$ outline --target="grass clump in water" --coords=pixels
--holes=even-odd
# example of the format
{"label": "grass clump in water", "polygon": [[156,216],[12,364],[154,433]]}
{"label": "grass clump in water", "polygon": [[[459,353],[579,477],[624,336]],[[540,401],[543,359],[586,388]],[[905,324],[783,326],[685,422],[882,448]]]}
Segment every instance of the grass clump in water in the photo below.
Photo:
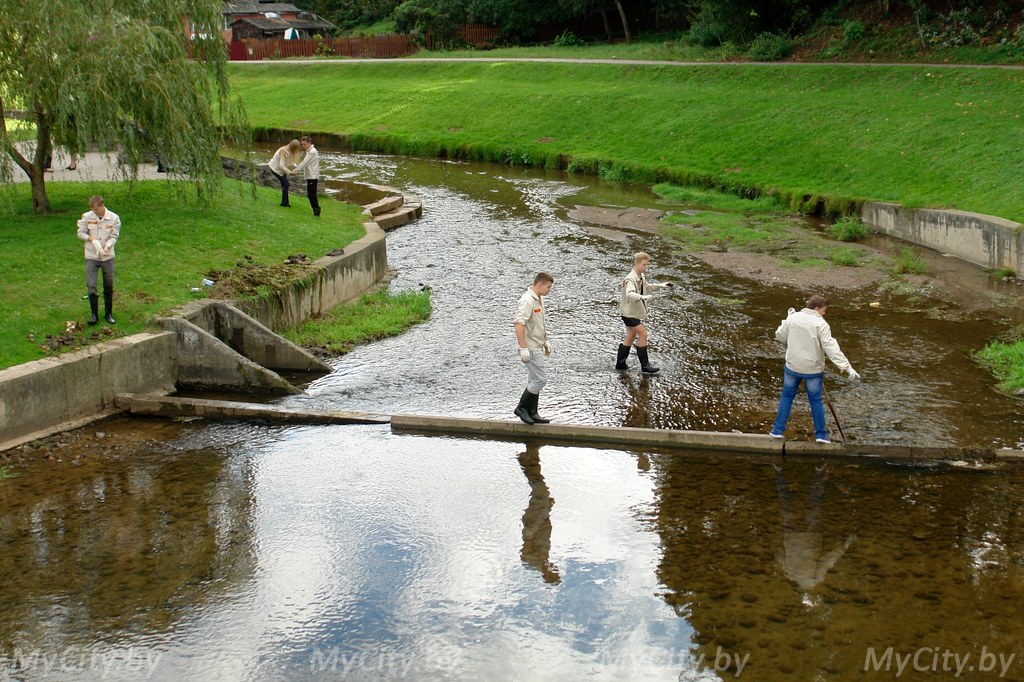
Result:
{"label": "grass clump in water", "polygon": [[[993,341],[974,355],[975,360],[990,370],[999,382],[997,388],[1009,393],[1024,393],[1024,338],[1019,338],[1014,341]],[[1023,335],[1024,330],[1019,330]]]}
{"label": "grass clump in water", "polygon": [[894,261],[893,268],[894,272],[900,274],[921,274],[925,272],[926,268],[925,264],[921,256],[915,252],[912,248],[904,246],[900,248]]}
{"label": "grass clump in water", "polygon": [[399,335],[412,326],[429,319],[431,312],[430,292],[426,291],[419,292],[405,291],[392,296],[384,291],[373,294],[364,294],[356,303],[337,306],[326,315],[312,320],[299,327],[283,332],[284,336],[295,343],[306,347],[315,348],[332,355],[340,355],[363,343]]}
{"label": "grass clump in water", "polygon": [[848,216],[827,227],[827,231],[830,236],[837,240],[845,242],[854,241],[858,241],[864,238],[868,232],[867,228],[860,219],[852,216]]}
{"label": "grass clump in water", "polygon": [[829,257],[832,263],[839,266],[852,267],[858,266],[861,253],[856,249],[851,247],[841,246],[833,249]]}
{"label": "grass clump in water", "polygon": [[11,471],[12,466],[11,464],[7,464],[0,467],[0,480],[6,480],[16,478],[22,474]]}

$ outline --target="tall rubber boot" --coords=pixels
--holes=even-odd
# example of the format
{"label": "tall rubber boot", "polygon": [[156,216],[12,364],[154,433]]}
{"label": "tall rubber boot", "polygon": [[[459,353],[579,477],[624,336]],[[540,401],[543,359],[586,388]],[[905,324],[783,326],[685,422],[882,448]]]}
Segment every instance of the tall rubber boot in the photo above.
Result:
{"label": "tall rubber boot", "polygon": [[514,414],[527,424],[532,425],[534,421],[530,414],[530,408],[531,396],[534,396],[525,388],[518,405],[514,410]]}
{"label": "tall rubber boot", "polygon": [[109,324],[115,324],[115,320],[112,315],[112,305],[113,291],[111,290],[104,289],[103,295],[104,297],[105,321]]}
{"label": "tall rubber boot", "polygon": [[87,322],[88,325],[94,325],[98,323],[98,294],[89,294],[89,300],[91,315]]}
{"label": "tall rubber boot", "polygon": [[530,393],[528,408],[529,414],[534,424],[548,424],[552,420],[541,417],[538,413],[539,394]]}
{"label": "tall rubber boot", "polygon": [[659,372],[660,368],[652,366],[649,361],[648,350],[647,346],[641,347],[637,346],[637,353],[639,360],[640,358],[642,373],[653,374]]}
{"label": "tall rubber boot", "polygon": [[615,367],[616,370],[628,370],[629,366],[626,361],[632,348],[623,344],[620,344],[617,350],[617,359]]}

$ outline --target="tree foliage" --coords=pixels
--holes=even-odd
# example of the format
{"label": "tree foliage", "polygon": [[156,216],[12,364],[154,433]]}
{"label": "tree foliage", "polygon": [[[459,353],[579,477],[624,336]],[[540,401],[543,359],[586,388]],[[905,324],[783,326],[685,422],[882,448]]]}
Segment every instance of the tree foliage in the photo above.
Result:
{"label": "tree foliage", "polygon": [[[23,172],[31,179],[35,211],[49,212],[43,169],[45,160],[57,146],[79,155],[92,145],[116,156],[123,177],[135,179],[145,152],[156,152],[174,175],[192,182],[201,196],[214,188],[221,175],[219,148],[224,137],[244,143],[248,131],[240,104],[229,95],[226,48],[220,34],[222,2],[211,0],[0,0],[0,172],[6,182]],[[35,128],[35,145],[17,145],[8,130],[7,111],[23,110]]]}

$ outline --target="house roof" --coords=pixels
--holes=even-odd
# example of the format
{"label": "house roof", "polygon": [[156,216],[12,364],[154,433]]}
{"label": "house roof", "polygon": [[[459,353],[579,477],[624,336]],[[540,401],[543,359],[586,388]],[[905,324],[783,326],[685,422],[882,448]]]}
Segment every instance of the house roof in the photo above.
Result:
{"label": "house roof", "polygon": [[315,19],[287,19],[258,17],[244,17],[234,21],[233,24],[248,24],[257,28],[262,31],[273,32],[283,32],[289,28],[295,28],[301,30],[330,29],[335,27],[332,23],[323,20]]}
{"label": "house roof", "polygon": [[261,2],[247,1],[225,2],[222,10],[222,14],[259,14],[269,12],[274,12],[279,14],[286,13],[298,13],[302,11],[294,5],[289,3]]}

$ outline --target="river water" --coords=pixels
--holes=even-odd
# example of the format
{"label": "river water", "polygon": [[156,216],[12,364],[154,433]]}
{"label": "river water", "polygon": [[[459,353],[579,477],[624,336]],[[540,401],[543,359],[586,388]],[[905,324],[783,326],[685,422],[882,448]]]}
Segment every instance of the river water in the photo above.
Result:
{"label": "river water", "polygon": [[[1024,679],[1022,629],[1024,469],[854,460],[824,461],[632,451],[395,435],[385,426],[289,427],[118,418],[41,445],[16,479],[0,480],[0,613],[0,679],[261,680],[495,679],[796,680],[913,677],[976,679]],[[645,232],[625,240],[567,219],[574,205],[655,206],[644,190],[499,167],[323,153],[326,175],[391,184],[423,198],[424,219],[388,234],[389,261],[400,271],[392,289],[432,287],[433,319],[400,337],[360,347],[284,405],[509,419],[525,377],[511,333],[511,308],[538,269],[556,276],[549,312],[556,354],[541,410],[560,422],[749,431],[767,430],[781,380],[781,356],[770,337],[781,315],[806,294],[718,274]],[[1020,403],[997,394],[967,354],[1001,329],[990,321],[954,322],[848,305],[837,295],[828,315],[836,336],[866,381],[856,385],[830,374],[826,385],[850,442],[1020,446],[1024,433]],[[654,377],[611,371],[621,327],[612,300],[634,250],[653,254],[652,277],[679,285],[652,308],[652,357],[664,370]],[[806,437],[809,421],[802,396],[795,405],[790,437]]]}

